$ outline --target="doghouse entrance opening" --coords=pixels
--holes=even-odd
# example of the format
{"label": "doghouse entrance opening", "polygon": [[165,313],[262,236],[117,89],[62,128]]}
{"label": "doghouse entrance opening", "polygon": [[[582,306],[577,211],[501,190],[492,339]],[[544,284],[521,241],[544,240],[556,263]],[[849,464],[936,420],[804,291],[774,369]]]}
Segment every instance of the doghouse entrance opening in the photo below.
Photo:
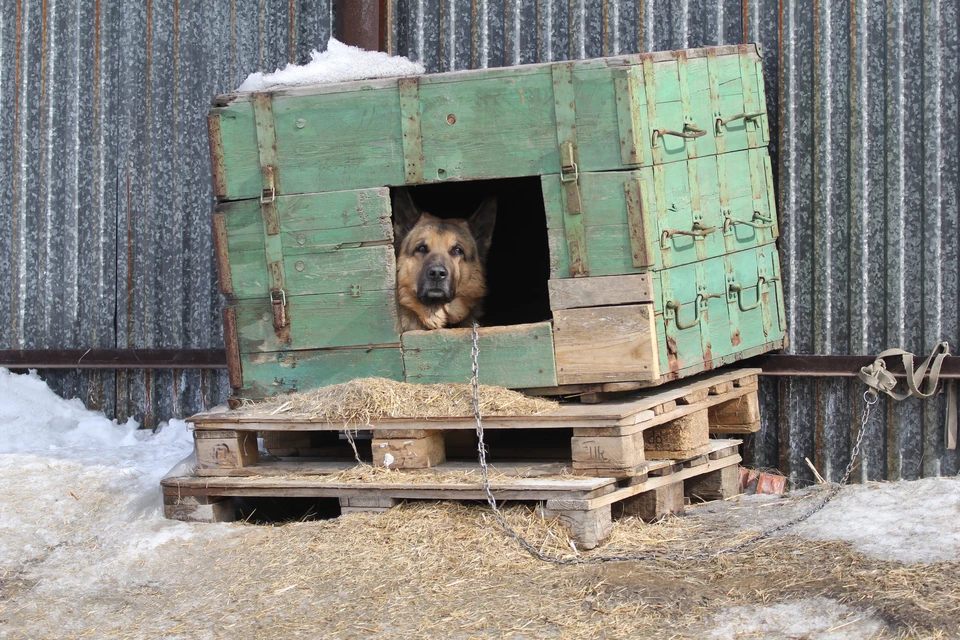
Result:
{"label": "doghouse entrance opening", "polygon": [[479,320],[483,326],[511,325],[540,322],[551,319],[548,288],[550,262],[545,210],[539,176],[485,181],[453,182],[407,187],[414,204],[421,210],[443,219],[470,217],[487,197],[494,196],[497,200],[497,216],[486,266],[487,295],[484,304],[485,313]]}

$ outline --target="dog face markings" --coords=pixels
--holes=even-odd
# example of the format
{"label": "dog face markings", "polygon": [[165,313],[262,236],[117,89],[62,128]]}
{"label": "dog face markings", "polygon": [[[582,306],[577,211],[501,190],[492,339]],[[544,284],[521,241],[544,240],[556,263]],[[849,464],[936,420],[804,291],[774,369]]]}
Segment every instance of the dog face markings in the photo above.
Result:
{"label": "dog face markings", "polygon": [[488,198],[469,219],[442,219],[418,210],[405,190],[399,190],[393,201],[395,243],[397,255],[397,289],[404,329],[417,328],[435,328],[452,325],[480,316],[482,299],[485,294],[484,263],[491,243],[496,213],[496,199]]}

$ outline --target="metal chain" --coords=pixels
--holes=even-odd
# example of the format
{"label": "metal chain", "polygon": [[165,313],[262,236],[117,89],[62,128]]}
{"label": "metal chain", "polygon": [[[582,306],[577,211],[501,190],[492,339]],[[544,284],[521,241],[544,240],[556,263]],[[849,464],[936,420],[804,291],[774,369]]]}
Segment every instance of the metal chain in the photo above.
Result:
{"label": "metal chain", "polygon": [[878,394],[871,389],[864,393],[864,407],[856,441],[844,475],[840,482],[830,488],[826,496],[810,510],[792,519],[762,531],[758,534],[738,544],[711,553],[703,552],[691,554],[660,553],[652,552],[632,554],[592,556],[587,558],[565,557],[542,552],[510,526],[499,507],[490,487],[486,448],[480,408],[478,353],[478,325],[474,323],[472,333],[472,390],[474,415],[478,440],[478,457],[482,475],[483,488],[495,518],[507,535],[513,539],[535,559],[564,566],[624,561],[655,560],[688,561],[710,559],[740,551],[808,519],[821,510],[833,499],[848,482],[860,450],[872,407],[878,402]]}

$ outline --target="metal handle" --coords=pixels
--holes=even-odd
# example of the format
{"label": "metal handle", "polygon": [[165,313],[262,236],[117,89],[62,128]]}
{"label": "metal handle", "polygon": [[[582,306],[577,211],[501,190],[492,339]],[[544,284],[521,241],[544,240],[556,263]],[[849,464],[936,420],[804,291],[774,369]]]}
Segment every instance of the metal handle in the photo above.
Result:
{"label": "metal handle", "polygon": [[679,301],[675,300],[671,300],[666,303],[666,308],[670,310],[674,311],[674,318],[677,328],[681,330],[686,330],[700,324],[702,317],[700,310],[701,302],[714,298],[720,298],[724,295],[717,293],[698,293],[694,305],[694,318],[692,322],[688,323],[683,323],[680,321],[679,312],[681,305]]}
{"label": "metal handle", "polygon": [[667,229],[662,232],[661,237],[661,249],[668,249],[667,240],[677,235],[691,236],[695,238],[703,238],[716,231],[717,227],[713,226],[707,227],[698,221],[693,224],[692,230],[672,229]]}
{"label": "metal handle", "polygon": [[656,147],[659,139],[664,136],[669,135],[687,139],[703,137],[707,132],[691,123],[684,123],[683,132],[663,129],[654,129],[652,139],[652,146]]}
{"label": "metal handle", "polygon": [[763,110],[756,112],[746,112],[725,118],[716,118],[716,134],[721,136],[723,127],[724,127],[731,122],[740,119],[749,120],[753,120],[766,114]]}
{"label": "metal handle", "polygon": [[768,279],[764,276],[760,276],[756,285],[747,288],[749,289],[756,288],[756,295],[757,299],[755,303],[749,306],[744,306],[742,296],[743,286],[737,283],[729,283],[728,288],[729,292],[736,293],[738,305],[741,312],[746,312],[757,308],[762,305],[761,286],[765,283],[778,281],[780,278],[772,278]]}
{"label": "metal handle", "polygon": [[740,225],[745,225],[755,229],[759,229],[770,228],[774,226],[774,222],[772,218],[766,218],[758,211],[754,211],[752,221],[740,220],[736,220],[731,217],[729,213],[725,213],[725,218],[723,226],[723,233],[728,233],[733,226]]}
{"label": "metal handle", "polygon": [[286,308],[287,303],[284,289],[272,289],[270,292],[274,329],[278,330],[282,329],[287,325]]}
{"label": "metal handle", "polygon": [[694,320],[689,323],[682,323],[679,316],[680,307],[680,303],[675,300],[668,301],[666,304],[666,308],[674,311],[674,318],[677,328],[681,330],[685,330],[693,327],[699,324],[701,320],[701,317],[699,313],[699,295],[696,303],[694,305]]}

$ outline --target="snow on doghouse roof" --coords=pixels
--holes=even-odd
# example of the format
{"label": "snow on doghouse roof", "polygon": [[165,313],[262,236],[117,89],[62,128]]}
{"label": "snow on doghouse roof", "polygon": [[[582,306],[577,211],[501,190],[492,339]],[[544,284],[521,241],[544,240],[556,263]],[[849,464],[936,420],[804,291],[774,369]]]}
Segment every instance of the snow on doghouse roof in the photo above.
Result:
{"label": "snow on doghouse roof", "polygon": [[267,91],[287,87],[292,87],[370,79],[417,75],[425,72],[424,65],[401,56],[392,56],[383,52],[368,51],[342,43],[331,37],[325,52],[314,50],[310,53],[311,61],[303,65],[288,64],[283,68],[271,73],[256,72],[249,75],[237,89],[238,92]]}

